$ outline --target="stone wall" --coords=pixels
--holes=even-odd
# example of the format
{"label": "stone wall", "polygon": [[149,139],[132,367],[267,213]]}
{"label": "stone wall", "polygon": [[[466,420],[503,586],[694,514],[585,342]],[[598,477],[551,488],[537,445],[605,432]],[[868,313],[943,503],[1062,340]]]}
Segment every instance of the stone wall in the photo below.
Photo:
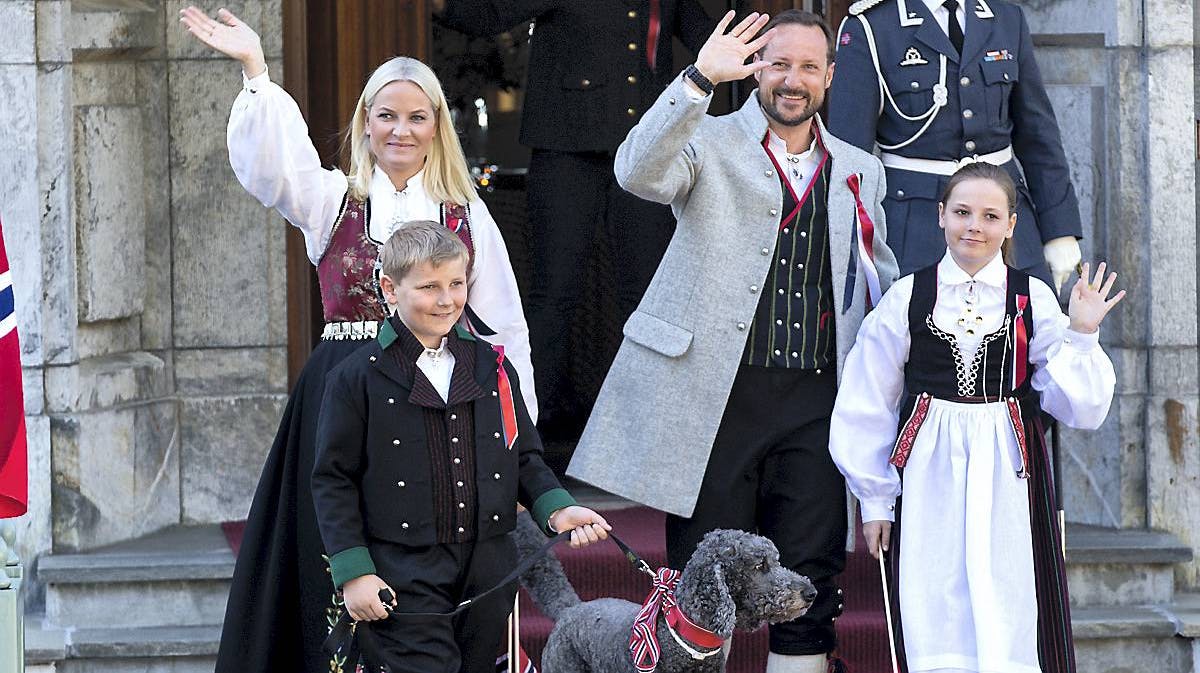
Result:
{"label": "stone wall", "polygon": [[[1022,3],[1039,47],[1038,59],[1059,119],[1085,222],[1084,258],[1109,260],[1130,295],[1105,325],[1101,337],[1117,368],[1118,393],[1106,424],[1098,433],[1062,431],[1066,509],[1069,520],[1115,527],[1152,527],[1171,531],[1195,548],[1200,542],[1200,455],[1197,451],[1197,397],[1200,390],[1200,363],[1197,356],[1197,264],[1195,11],[1192,3],[1179,0],[1027,0]],[[1199,565],[1182,566],[1178,578],[1188,587],[1197,587]]]}
{"label": "stone wall", "polygon": [[[31,512],[20,520],[18,546],[27,562],[44,552],[86,549],[133,537],[171,524],[213,522],[244,517],[287,393],[283,222],[244,193],[228,167],[224,125],[240,84],[240,68],[196,43],[178,26],[177,15],[185,2],[136,0],[0,0],[0,93],[6,102],[0,109],[0,212],[14,276],[29,428]],[[274,77],[281,77],[281,0],[246,0],[225,5],[261,32]]]}

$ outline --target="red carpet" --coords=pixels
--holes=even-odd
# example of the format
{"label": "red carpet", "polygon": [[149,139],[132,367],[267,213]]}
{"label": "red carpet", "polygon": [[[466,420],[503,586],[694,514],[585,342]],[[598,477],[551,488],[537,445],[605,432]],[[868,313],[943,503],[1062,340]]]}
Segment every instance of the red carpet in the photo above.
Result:
{"label": "red carpet", "polygon": [[[875,560],[863,551],[865,547],[860,540],[859,551],[849,557],[846,571],[838,582],[845,592],[845,612],[837,622],[840,644],[839,655],[844,659],[851,673],[889,673],[890,665],[885,622],[882,609],[880,581]],[[560,545],[555,551],[582,600],[608,596],[623,598],[641,604],[649,590],[648,578],[633,569],[614,544],[604,543],[579,550]],[[664,565],[666,556],[663,532],[664,514],[651,509],[637,507],[620,510],[603,511],[604,515],[624,541],[654,567]],[[764,670],[768,648],[766,628],[750,633],[740,633],[735,636],[728,673],[758,673]],[[521,596],[522,644],[536,663],[541,652],[553,624],[536,610],[523,590]],[[246,522],[225,522],[222,528],[235,554],[240,546]]]}

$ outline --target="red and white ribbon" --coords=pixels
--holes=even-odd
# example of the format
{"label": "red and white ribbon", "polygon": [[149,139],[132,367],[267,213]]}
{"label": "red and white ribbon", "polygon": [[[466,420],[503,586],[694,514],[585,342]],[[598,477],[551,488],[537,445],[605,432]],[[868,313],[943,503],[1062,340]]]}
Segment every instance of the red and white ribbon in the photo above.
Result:
{"label": "red and white ribbon", "polygon": [[519,435],[515,403],[512,388],[504,362],[505,358],[503,345],[492,345],[493,350],[497,353],[498,375],[498,393],[501,407],[502,427],[506,449],[511,450]]}
{"label": "red and white ribbon", "polygon": [[847,179],[848,185],[855,198],[857,230],[856,242],[858,249],[858,256],[859,266],[866,283],[866,298],[868,311],[879,304],[882,294],[880,279],[875,265],[873,245],[874,233],[874,225],[861,199],[861,174],[851,174]]}

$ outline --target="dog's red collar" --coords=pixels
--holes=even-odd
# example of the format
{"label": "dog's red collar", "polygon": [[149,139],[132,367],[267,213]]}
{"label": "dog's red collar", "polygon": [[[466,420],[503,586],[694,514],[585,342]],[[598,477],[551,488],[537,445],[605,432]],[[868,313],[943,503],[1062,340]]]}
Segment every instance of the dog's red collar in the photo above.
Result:
{"label": "dog's red collar", "polygon": [[675,601],[667,608],[665,617],[668,626],[683,639],[695,646],[706,649],[720,648],[725,640],[715,633],[697,625],[686,616]]}

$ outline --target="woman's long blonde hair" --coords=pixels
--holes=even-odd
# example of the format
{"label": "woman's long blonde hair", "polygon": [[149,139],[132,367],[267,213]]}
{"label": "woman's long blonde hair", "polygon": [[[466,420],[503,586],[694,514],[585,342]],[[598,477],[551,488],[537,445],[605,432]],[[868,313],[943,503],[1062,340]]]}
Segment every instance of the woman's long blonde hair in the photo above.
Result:
{"label": "woman's long blonde hair", "polygon": [[350,161],[347,173],[350,197],[359,201],[367,200],[376,160],[370,151],[369,139],[366,134],[367,115],[376,95],[385,86],[396,81],[409,81],[419,87],[431,100],[436,121],[436,132],[426,161],[423,185],[430,197],[436,201],[467,205],[477,194],[448,109],[448,104],[437,76],[426,64],[409,57],[394,57],[380,65],[370,76],[359,98],[345,141],[350,150]]}

